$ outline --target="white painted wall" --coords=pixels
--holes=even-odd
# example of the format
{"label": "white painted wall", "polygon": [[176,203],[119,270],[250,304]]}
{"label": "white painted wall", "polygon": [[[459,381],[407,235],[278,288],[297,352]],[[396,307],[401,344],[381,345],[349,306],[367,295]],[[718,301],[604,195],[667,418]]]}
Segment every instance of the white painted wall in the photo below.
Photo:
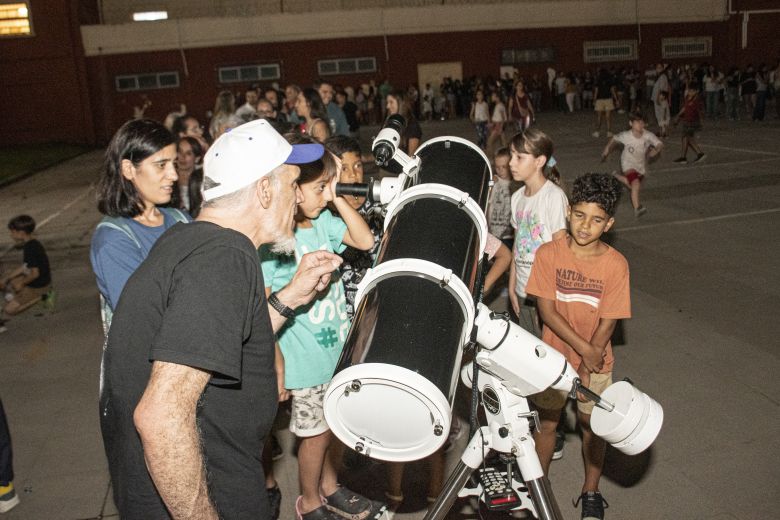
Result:
{"label": "white painted wall", "polygon": [[[548,27],[572,27],[634,24],[721,21],[727,17],[727,0],[522,0],[473,3],[462,0],[463,4],[429,5],[432,0],[284,0],[285,9],[294,6],[302,10],[294,13],[279,13],[280,0],[169,0],[165,2],[151,0],[104,0],[104,16],[122,11],[123,5],[131,4],[132,10],[158,10],[165,4],[193,17],[171,19],[163,21],[81,26],[86,56],[118,54],[184,48],[196,48],[285,41],[314,40],[366,36]],[[419,7],[354,8],[388,4],[423,5]],[[274,14],[261,14],[260,7],[276,5]],[[326,5],[342,8],[338,10],[323,10]],[[219,11],[223,14],[204,15]]]}

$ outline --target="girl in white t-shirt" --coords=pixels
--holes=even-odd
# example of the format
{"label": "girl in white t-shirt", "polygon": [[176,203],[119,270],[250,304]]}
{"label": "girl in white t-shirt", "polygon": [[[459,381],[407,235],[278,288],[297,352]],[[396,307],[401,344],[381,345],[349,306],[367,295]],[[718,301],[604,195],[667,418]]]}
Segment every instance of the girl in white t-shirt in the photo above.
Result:
{"label": "girl in white t-shirt", "polygon": [[482,90],[478,90],[475,94],[475,99],[472,103],[470,113],[470,118],[475,126],[478,139],[478,146],[484,150],[487,143],[489,112],[489,106]]}
{"label": "girl in white t-shirt", "polygon": [[491,100],[494,106],[490,125],[490,133],[487,144],[487,150],[492,150],[496,140],[500,139],[501,143],[501,146],[506,146],[506,143],[504,135],[504,125],[507,120],[507,112],[500,93],[496,91],[492,93]]}
{"label": "girl in white t-shirt", "polygon": [[535,126],[513,136],[511,147],[510,170],[514,181],[521,181],[525,184],[511,197],[511,223],[515,231],[513,254],[514,260],[510,266],[509,285],[510,302],[520,321],[520,325],[540,337],[541,332],[534,302],[527,299],[525,289],[534,260],[536,251],[542,244],[566,235],[566,212],[568,205],[567,197],[558,184],[560,176],[553,158],[553,143],[547,135]]}

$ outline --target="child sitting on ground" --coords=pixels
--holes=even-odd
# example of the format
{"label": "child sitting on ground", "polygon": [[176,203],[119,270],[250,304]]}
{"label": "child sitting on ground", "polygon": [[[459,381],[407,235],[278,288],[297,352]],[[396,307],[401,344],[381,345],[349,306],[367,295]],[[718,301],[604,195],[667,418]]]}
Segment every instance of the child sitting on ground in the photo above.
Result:
{"label": "child sitting on ground", "polygon": [[[295,507],[297,520],[336,520],[345,518],[375,519],[383,515],[386,507],[338,485],[336,469],[341,452],[336,442],[332,448],[332,436],[324,417],[323,398],[342,350],[350,324],[347,314],[343,286],[340,280],[336,280],[311,304],[298,309],[295,316],[278,334],[278,346],[282,355],[277,361],[283,361],[283,369],[277,369],[277,377],[292,396],[292,418],[289,429],[300,439],[298,455],[300,492]],[[301,166],[299,201],[295,218],[295,256],[279,255],[264,247],[260,251],[267,295],[289,283],[295,273],[300,257],[308,252],[322,249],[340,254],[348,245],[366,251],[374,245],[374,236],[360,214],[342,197],[335,197],[335,185],[338,181],[341,167],[332,155],[326,154],[322,159]],[[335,217],[325,206],[332,201],[342,218]],[[316,142],[307,136],[297,136],[294,144]]]}
{"label": "child sitting on ground", "polygon": [[621,156],[621,165],[622,175],[614,171],[613,175],[631,191],[631,201],[636,217],[643,215],[646,211],[645,207],[641,205],[639,198],[640,186],[647,172],[647,163],[649,159],[658,155],[663,147],[662,142],[652,133],[646,130],[644,118],[640,112],[634,112],[629,115],[630,129],[620,133],[610,139],[602,153],[601,160],[605,161],[613,149],[619,144],[623,144],[623,150]]}
{"label": "child sitting on ground", "polygon": [[[538,248],[526,290],[537,298],[538,309],[544,324],[542,340],[563,354],[579,375],[584,385],[599,395],[611,384],[614,359],[610,342],[617,320],[631,317],[628,265],[624,257],[599,238],[614,225],[614,215],[620,193],[618,182],[610,175],[589,173],[575,179],[567,217],[569,235],[542,245]],[[582,519],[603,520],[605,502],[599,491],[599,482],[604,462],[605,442],[593,434],[589,424],[594,402],[577,402],[577,417],[582,433],[585,480],[577,503],[582,502]],[[555,443],[555,434],[561,410],[566,404],[567,394],[550,388],[530,398],[538,408],[540,428],[534,437],[538,454],[544,473],[548,474]]]}
{"label": "child sitting on ground", "polygon": [[[19,215],[10,220],[8,224],[9,233],[16,245],[23,250],[23,263],[0,279],[0,290],[5,291],[5,300],[2,309],[3,314],[9,316],[17,315],[42,300],[52,301],[53,295],[51,291],[51,276],[48,256],[42,244],[31,236],[36,226],[35,220],[28,215]],[[5,320],[0,318],[0,332],[5,331]]]}

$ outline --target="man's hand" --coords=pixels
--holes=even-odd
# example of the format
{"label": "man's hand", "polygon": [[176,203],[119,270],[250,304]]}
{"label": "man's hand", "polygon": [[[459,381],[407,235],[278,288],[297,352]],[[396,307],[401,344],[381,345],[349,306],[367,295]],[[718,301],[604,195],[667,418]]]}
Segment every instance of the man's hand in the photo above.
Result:
{"label": "man's hand", "polygon": [[294,309],[310,302],[320,292],[326,289],[330,283],[332,272],[338,268],[343,261],[338,255],[325,251],[317,251],[305,254],[302,258],[297,270],[289,284],[283,289],[276,293],[282,303]]}

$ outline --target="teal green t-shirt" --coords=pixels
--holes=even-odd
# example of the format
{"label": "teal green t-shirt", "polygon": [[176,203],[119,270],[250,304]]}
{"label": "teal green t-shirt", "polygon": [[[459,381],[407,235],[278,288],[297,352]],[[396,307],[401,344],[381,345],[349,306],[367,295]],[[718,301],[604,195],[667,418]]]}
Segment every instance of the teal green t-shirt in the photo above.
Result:
{"label": "teal green t-shirt", "polygon": [[[309,388],[329,382],[341,353],[350,324],[347,313],[343,285],[340,278],[336,278],[313,302],[296,310],[296,318],[288,321],[278,333],[278,341],[285,360],[285,387],[289,389]],[[313,228],[297,228],[295,232],[296,242],[295,255],[281,255],[270,252],[270,246],[262,246],[259,251],[265,286],[277,291],[287,285],[293,277],[302,256],[307,253],[318,250],[340,253],[346,248],[342,241],[347,229],[346,223],[325,209],[318,218],[312,220]]]}

